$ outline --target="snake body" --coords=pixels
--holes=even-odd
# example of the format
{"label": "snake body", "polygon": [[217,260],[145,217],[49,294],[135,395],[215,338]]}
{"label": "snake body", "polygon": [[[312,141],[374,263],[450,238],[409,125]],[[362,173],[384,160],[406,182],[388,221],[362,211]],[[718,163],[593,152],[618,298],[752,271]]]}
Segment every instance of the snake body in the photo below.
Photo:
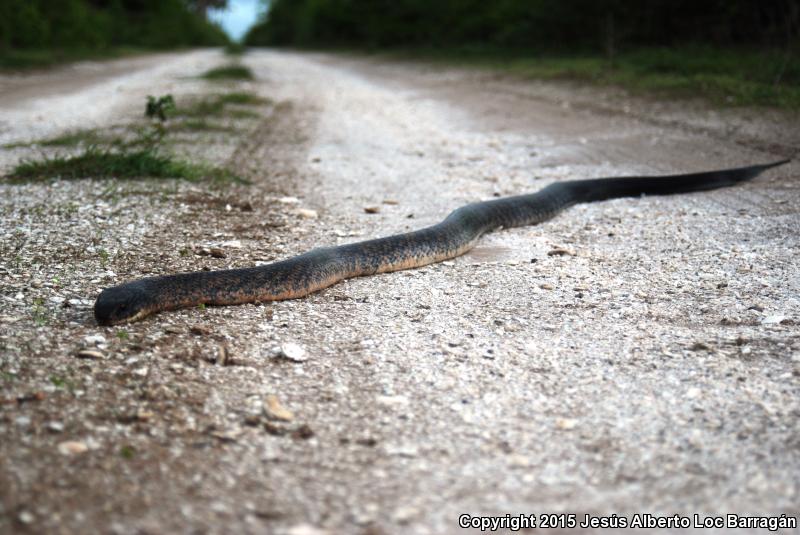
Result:
{"label": "snake body", "polygon": [[157,312],[201,305],[228,305],[299,298],[328,287],[344,279],[418,267],[456,257],[471,249],[482,235],[495,230],[536,224],[548,220],[571,205],[623,197],[675,194],[714,189],[733,185],[753,178],[768,168],[787,163],[782,161],[770,164],[690,174],[650,177],[605,178],[556,182],[535,193],[470,204],[456,209],[438,224],[412,232],[340,246],[320,248],[295,257],[267,265],[250,268],[186,273],[140,279],[102,290],[96,301],[94,311],[97,322],[103,326],[133,321]]}

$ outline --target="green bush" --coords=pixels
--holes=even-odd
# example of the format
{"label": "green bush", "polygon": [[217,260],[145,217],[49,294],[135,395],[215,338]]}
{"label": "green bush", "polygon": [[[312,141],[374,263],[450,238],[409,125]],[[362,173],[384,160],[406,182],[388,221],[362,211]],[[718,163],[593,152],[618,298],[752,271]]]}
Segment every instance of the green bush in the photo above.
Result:
{"label": "green bush", "polygon": [[245,40],[248,45],[347,45],[384,47],[479,45],[535,48],[548,51],[586,51],[614,53],[616,48],[628,46],[671,46],[679,44],[744,45],[775,48],[797,43],[800,30],[800,13],[795,0],[713,0],[702,2],[694,0],[337,0],[272,0],[265,19],[251,29]]}
{"label": "green bush", "polygon": [[1,0],[0,5],[0,66],[23,66],[28,59],[33,64],[43,64],[54,61],[61,57],[71,57],[82,51],[96,53],[114,47],[165,48],[185,46],[224,46],[230,41],[220,28],[189,9],[183,0]]}

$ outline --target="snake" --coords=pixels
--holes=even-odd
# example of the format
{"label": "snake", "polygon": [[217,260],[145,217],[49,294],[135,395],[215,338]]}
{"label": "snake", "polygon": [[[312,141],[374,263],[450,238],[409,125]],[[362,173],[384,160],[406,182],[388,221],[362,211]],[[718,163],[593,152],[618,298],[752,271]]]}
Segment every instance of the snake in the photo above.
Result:
{"label": "snake", "polygon": [[500,198],[464,205],[454,210],[440,223],[419,230],[339,246],[318,248],[303,254],[269,264],[246,268],[182,273],[138,279],[102,290],[94,305],[95,320],[101,325],[111,325],[135,321],[159,312],[203,305],[230,305],[301,298],[346,279],[419,267],[453,258],[468,252],[484,234],[497,230],[537,224],[548,220],[573,205],[626,197],[688,193],[732,186],[751,179],[768,169],[789,162],[785,160],[767,164],[677,175],[615,177],[555,182],[534,193]]}

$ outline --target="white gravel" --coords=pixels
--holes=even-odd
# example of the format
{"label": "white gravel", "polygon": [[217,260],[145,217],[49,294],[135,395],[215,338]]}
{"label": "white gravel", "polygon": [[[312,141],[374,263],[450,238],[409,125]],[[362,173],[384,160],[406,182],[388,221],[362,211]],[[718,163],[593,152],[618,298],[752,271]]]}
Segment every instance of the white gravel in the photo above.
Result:
{"label": "white gravel", "polygon": [[[459,514],[612,513],[798,513],[800,490],[800,266],[798,163],[783,166],[740,188],[692,195],[618,200],[574,208],[541,226],[494,233],[466,256],[422,269],[351,280],[303,300],[162,314],[124,329],[97,328],[89,307],[99,288],[150,273],[246,265],[431,224],[466,202],[535,190],[555,180],[641,173],[685,172],[779,159],[800,135],[789,127],[795,118],[745,110],[711,111],[696,103],[651,102],[613,91],[528,82],[485,72],[330,55],[254,52],[244,58],[259,78],[253,88],[284,105],[233,150],[230,162],[257,174],[256,185],[221,191],[183,184],[156,197],[137,194],[140,184],[94,183],[0,186],[3,246],[2,346],[3,397],[13,400],[40,390],[44,400],[0,404],[0,489],[0,530],[31,524],[52,530],[133,532],[456,533]],[[179,254],[227,243],[226,258]],[[67,246],[77,235],[109,259]],[[214,56],[204,51],[183,66],[185,75]],[[74,359],[79,349],[101,352],[102,359]],[[222,350],[234,361],[228,366],[213,365]],[[272,358],[280,347],[303,358]],[[107,187],[121,188],[117,199],[101,196]],[[0,121],[10,121],[13,112],[0,108]],[[49,101],[56,117],[65,101]],[[64,299],[78,299],[72,308],[59,308]]]}

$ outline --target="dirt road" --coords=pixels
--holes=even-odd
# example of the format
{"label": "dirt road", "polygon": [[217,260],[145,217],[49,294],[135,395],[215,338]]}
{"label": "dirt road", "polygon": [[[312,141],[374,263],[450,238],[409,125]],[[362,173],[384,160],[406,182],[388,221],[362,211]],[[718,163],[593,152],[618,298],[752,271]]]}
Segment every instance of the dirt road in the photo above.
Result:
{"label": "dirt road", "polygon": [[[618,200],[575,207],[542,226],[496,232],[462,258],[416,270],[347,281],[303,300],[162,314],[123,328],[99,328],[91,317],[91,303],[101,288],[147,274],[252,265],[323,247],[430,225],[466,202],[536,190],[556,180],[648,173],[687,172],[796,157],[800,141],[797,118],[762,110],[710,110],[700,103],[646,100],[611,90],[520,80],[491,72],[328,55],[252,52],[243,59],[258,78],[245,86],[276,103],[245,136],[197,137],[183,151],[240,168],[255,184],[224,189],[185,183],[92,181],[0,186],[1,263],[0,366],[0,530],[40,532],[451,533],[459,530],[459,515],[582,514],[800,514],[800,211],[800,163],[791,163],[739,188],[691,195]],[[217,52],[205,51],[150,64],[140,59],[135,72],[76,87],[70,75],[50,75],[48,95],[0,97],[1,142],[22,141],[81,125],[72,104],[121,88],[114,103],[92,113],[89,124],[112,124],[139,110],[142,94],[216,92],[188,76],[225,60]],[[22,108],[48,116],[49,130],[19,119]],[[299,344],[306,354],[296,361],[274,356],[286,344]],[[0,153],[3,172],[31,150],[20,148]],[[77,359],[79,349],[99,352],[97,359]],[[207,247],[223,248],[224,259],[206,255]]]}

